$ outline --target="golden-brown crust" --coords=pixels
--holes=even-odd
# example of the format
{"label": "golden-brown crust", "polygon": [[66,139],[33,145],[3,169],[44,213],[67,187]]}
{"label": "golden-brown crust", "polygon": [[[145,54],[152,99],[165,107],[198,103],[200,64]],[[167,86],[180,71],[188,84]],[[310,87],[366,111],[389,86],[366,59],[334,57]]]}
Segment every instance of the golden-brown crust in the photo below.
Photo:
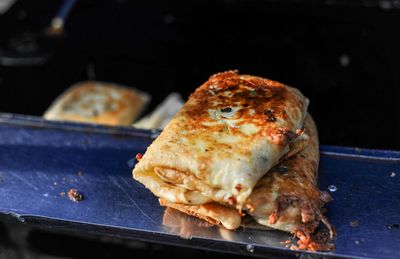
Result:
{"label": "golden-brown crust", "polygon": [[295,130],[297,130],[301,124],[309,101],[303,97],[298,91],[281,83],[267,79],[259,77],[247,75],[239,75],[238,71],[230,71],[212,75],[209,80],[201,86],[191,95],[189,100],[180,113],[186,118],[185,122],[180,125],[184,131],[194,128],[217,132],[225,130],[226,125],[215,125],[211,127],[203,124],[210,122],[208,113],[209,109],[222,110],[237,106],[241,106],[235,113],[234,118],[241,118],[235,125],[238,126],[248,123],[252,124],[263,129],[258,132],[249,136],[240,131],[237,126],[229,129],[233,134],[239,134],[245,137],[253,138],[259,135],[264,136],[268,136],[271,141],[277,144],[285,145],[292,139],[296,137]]}
{"label": "golden-brown crust", "polygon": [[134,119],[138,116],[143,107],[149,100],[149,96],[132,88],[123,87],[115,84],[91,81],[86,81],[75,84],[58,97],[55,101],[45,113],[44,118],[51,120],[63,120],[85,122],[113,125],[128,125],[132,123]]}

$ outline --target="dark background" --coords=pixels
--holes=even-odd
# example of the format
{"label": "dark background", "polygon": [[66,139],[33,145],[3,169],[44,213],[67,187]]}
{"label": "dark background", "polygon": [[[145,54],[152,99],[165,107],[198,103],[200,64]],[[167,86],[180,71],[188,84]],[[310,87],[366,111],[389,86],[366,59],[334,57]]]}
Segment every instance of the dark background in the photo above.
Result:
{"label": "dark background", "polygon": [[322,144],[353,146],[369,148],[400,149],[400,62],[399,37],[400,11],[395,8],[398,1],[262,1],[258,0],[242,1],[237,0],[211,1],[78,1],[67,22],[64,36],[53,41],[42,36],[61,1],[20,1],[5,15],[0,16],[0,55],[40,55],[49,57],[44,64],[35,66],[0,65],[0,111],[5,112],[41,115],[58,94],[75,82],[92,78],[124,84],[142,89],[152,94],[153,100],[150,108],[157,104],[171,91],[178,91],[186,97],[213,73],[231,69],[239,69],[241,73],[253,74],[276,80],[298,88],[311,100],[310,110],[316,119]]}
{"label": "dark background", "polygon": [[[0,16],[0,112],[41,115],[58,94],[75,82],[88,79],[110,81],[136,87],[151,93],[153,99],[148,111],[164,99],[167,94],[173,91],[180,92],[185,98],[213,73],[231,69],[239,69],[241,73],[257,75],[276,80],[298,88],[311,100],[310,111],[317,121],[321,144],[400,150],[400,39],[399,35],[400,15],[400,1],[333,1],[302,0],[282,1],[262,0],[170,1],[128,1],[120,0],[78,1],[67,22],[64,36],[57,38],[49,38],[43,33],[62,2],[50,0],[35,1],[20,0],[5,14]],[[41,60],[40,64],[30,65],[10,61],[10,57],[20,59],[29,57]],[[74,254],[63,253],[62,245],[52,251],[63,256],[78,256]],[[43,240],[59,240],[55,237],[42,235]],[[95,251],[98,244],[89,242]]]}

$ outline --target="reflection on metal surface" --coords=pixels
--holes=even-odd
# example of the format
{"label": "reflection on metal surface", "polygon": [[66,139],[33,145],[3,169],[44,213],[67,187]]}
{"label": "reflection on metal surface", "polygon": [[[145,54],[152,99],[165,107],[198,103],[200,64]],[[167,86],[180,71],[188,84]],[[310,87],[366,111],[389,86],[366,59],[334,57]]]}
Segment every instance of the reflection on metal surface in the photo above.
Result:
{"label": "reflection on metal surface", "polygon": [[[242,227],[236,230],[228,230],[221,226],[217,225],[213,225],[205,221],[168,207],[164,210],[163,221],[164,229],[171,234],[180,236],[181,238],[188,239],[197,238],[218,240],[222,240],[245,244],[245,249],[250,253],[254,252],[255,245],[261,244],[276,246],[284,248],[283,242],[291,236],[287,233],[273,230],[269,228],[258,224],[249,217],[244,218],[243,221]],[[248,249],[249,246],[252,249]]]}
{"label": "reflection on metal surface", "polygon": [[218,230],[219,226],[215,226],[207,222],[188,215],[181,212],[177,210],[170,208],[166,208],[164,212],[163,219],[163,224],[171,234],[179,235],[182,238],[187,239],[191,239],[192,237],[196,237],[200,236],[206,238],[216,238],[220,236]]}

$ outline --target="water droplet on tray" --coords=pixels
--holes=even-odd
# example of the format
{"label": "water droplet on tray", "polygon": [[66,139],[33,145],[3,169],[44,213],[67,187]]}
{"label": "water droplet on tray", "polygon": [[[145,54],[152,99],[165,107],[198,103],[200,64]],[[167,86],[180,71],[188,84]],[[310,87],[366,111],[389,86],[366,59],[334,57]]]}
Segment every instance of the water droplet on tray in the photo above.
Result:
{"label": "water droplet on tray", "polygon": [[254,246],[249,244],[247,245],[246,246],[246,250],[251,253],[254,253]]}
{"label": "water droplet on tray", "polygon": [[334,185],[329,185],[328,188],[329,191],[332,192],[336,192],[337,191],[337,187]]}

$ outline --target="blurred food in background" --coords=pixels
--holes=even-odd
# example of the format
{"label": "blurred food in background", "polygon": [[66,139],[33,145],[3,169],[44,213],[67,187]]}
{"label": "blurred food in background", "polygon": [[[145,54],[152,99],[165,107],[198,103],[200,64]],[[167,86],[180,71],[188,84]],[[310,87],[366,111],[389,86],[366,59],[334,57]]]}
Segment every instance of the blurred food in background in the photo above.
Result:
{"label": "blurred food in background", "polygon": [[129,125],[137,118],[151,99],[150,95],[137,89],[123,86],[111,83],[92,81],[85,81],[73,85],[58,97],[44,114],[44,118],[51,120],[72,121],[103,124],[110,125]]}
{"label": "blurred food in background", "polygon": [[184,102],[180,94],[176,93],[171,93],[166,97],[164,101],[155,108],[153,112],[152,112],[132,125],[137,128],[148,129],[163,129],[177,112],[178,112],[183,105]]}

